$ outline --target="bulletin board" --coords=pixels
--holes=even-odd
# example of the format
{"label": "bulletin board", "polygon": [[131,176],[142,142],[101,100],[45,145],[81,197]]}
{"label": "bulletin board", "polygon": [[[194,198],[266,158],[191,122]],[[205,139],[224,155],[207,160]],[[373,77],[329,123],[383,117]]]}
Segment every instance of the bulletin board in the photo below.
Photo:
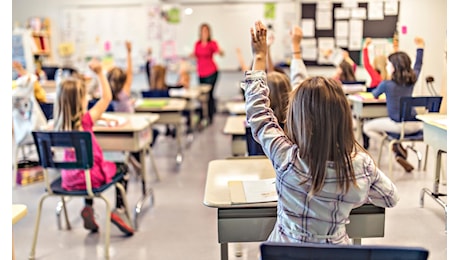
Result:
{"label": "bulletin board", "polygon": [[[332,7],[331,23],[332,27],[328,29],[317,28],[317,26],[314,27],[313,37],[304,37],[304,40],[310,41],[310,46],[313,39],[316,44],[316,47],[319,48],[318,43],[320,39],[329,38],[334,38],[335,46],[348,51],[352,60],[357,64],[361,64],[361,55],[362,43],[366,37],[370,37],[374,39],[388,39],[391,43],[397,29],[397,25],[399,18],[399,1],[388,1],[395,5],[394,6],[390,16],[384,12],[385,1],[381,1],[382,15],[380,18],[369,18],[370,13],[372,12],[371,8],[376,8],[368,2],[358,2],[356,7],[350,7],[346,6],[346,1],[338,3],[335,2],[331,3]],[[350,48],[341,46],[337,46],[336,31],[336,27],[340,22],[340,21],[351,24],[351,20],[362,20],[362,34],[360,41],[361,48]],[[314,3],[301,3],[301,17],[302,21],[311,21],[316,25],[318,21],[317,12],[320,8],[324,8],[320,2]],[[365,11],[365,17],[361,19],[351,17],[345,18],[336,17],[338,11],[342,11],[348,9],[352,9],[354,8],[362,10],[360,11]],[[321,53],[318,49],[317,60],[309,59],[303,59],[306,65],[334,66],[331,64],[326,64],[318,62]],[[350,28],[349,33],[350,35],[352,33]]]}

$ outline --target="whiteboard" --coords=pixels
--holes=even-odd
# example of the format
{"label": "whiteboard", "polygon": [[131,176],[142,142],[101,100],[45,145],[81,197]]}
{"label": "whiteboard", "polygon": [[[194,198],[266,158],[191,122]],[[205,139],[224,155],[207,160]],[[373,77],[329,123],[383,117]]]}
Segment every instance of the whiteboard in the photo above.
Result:
{"label": "whiteboard", "polygon": [[224,57],[214,56],[220,70],[234,70],[238,69],[239,65],[235,49],[240,48],[248,66],[252,58],[252,54],[250,44],[250,35],[249,30],[256,20],[260,20],[267,24],[271,22],[274,26],[275,42],[272,48],[272,52],[274,60],[280,60],[286,55],[285,52],[291,53],[290,47],[289,30],[293,23],[298,23],[296,17],[296,4],[292,2],[290,3],[277,3],[275,9],[275,19],[271,21],[264,20],[264,3],[243,3],[221,4],[199,4],[182,6],[183,11],[187,6],[193,9],[192,15],[186,15],[182,11],[181,24],[177,25],[176,40],[177,51],[179,56],[187,56],[193,52],[194,44],[199,38],[199,28],[202,23],[208,23],[211,28],[212,38],[217,41],[221,48],[225,53]]}

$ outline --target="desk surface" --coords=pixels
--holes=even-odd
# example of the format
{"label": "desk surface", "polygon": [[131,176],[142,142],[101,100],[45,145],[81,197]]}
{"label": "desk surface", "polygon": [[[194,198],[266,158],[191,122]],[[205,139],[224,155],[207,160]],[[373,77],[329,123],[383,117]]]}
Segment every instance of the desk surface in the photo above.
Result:
{"label": "desk surface", "polygon": [[225,105],[230,114],[238,115],[242,115],[246,114],[245,106],[245,102],[243,101],[230,101],[225,103]]}
{"label": "desk surface", "polygon": [[208,165],[208,169],[205,190],[204,202],[205,206],[222,208],[235,206],[240,207],[254,207],[258,205],[268,207],[274,207],[278,203],[274,202],[251,204],[247,204],[231,205],[230,192],[228,185],[228,181],[251,180],[257,180],[271,178],[275,177],[275,172],[269,159],[251,159],[227,159],[211,161]]}
{"label": "desk surface", "polygon": [[113,116],[122,118],[126,119],[126,122],[119,126],[110,127],[108,126],[102,126],[94,125],[93,129],[95,133],[100,132],[133,132],[140,131],[144,129],[148,126],[153,124],[159,119],[159,115],[154,113],[129,113],[109,112],[104,113],[109,116]]}
{"label": "desk surface", "polygon": [[246,116],[244,115],[235,115],[233,116],[228,116],[224,127],[223,132],[224,134],[237,135],[245,135],[246,131],[246,126],[245,124],[246,120]]}
{"label": "desk surface", "polygon": [[437,127],[442,129],[447,130],[447,114],[433,113],[428,113],[426,114],[416,115],[416,118],[426,123]]}
{"label": "desk surface", "polygon": [[13,204],[12,207],[12,224],[14,224],[18,222],[21,219],[26,216],[27,212],[27,206],[22,204]]}
{"label": "desk surface", "polygon": [[378,100],[374,98],[371,92],[360,92],[358,93],[347,95],[347,97],[348,99],[354,102],[364,103],[368,104],[369,103],[386,103],[386,97],[383,95],[379,96]]}

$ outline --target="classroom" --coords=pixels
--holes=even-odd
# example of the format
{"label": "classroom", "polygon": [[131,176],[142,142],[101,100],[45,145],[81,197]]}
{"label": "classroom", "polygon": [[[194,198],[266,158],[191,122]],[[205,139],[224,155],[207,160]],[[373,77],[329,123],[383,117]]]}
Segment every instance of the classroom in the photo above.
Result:
{"label": "classroom", "polygon": [[[363,141],[363,125],[370,119],[387,116],[386,103],[372,102],[372,115],[359,114],[365,108],[365,92],[372,80],[363,63],[363,46],[366,38],[372,38],[371,58],[379,54],[390,55],[396,47],[406,53],[414,64],[419,45],[413,40],[418,37],[424,40],[423,65],[412,92],[413,96],[442,96],[442,102],[435,114],[442,116],[444,135],[447,131],[447,84],[452,82],[452,71],[447,78],[447,26],[454,26],[446,17],[452,16],[447,0],[250,0],[74,0],[68,1],[46,0],[41,1],[13,0],[12,5],[13,60],[19,60],[27,73],[36,73],[37,68],[53,68],[44,79],[37,75],[50,103],[57,102],[56,86],[65,73],[79,72],[98,89],[98,69],[132,66],[131,98],[136,99],[134,113],[104,112],[108,119],[118,121],[119,126],[96,124],[94,132],[106,160],[124,162],[129,166],[126,198],[134,233],[128,236],[105,216],[106,204],[100,199],[94,198],[94,219],[99,225],[97,233],[84,228],[81,212],[83,198],[52,196],[43,201],[40,223],[36,224],[40,198],[46,193],[45,180],[18,181],[18,161],[25,160],[39,161],[35,144],[18,148],[13,135],[12,150],[13,173],[4,188],[12,191],[7,202],[22,207],[22,214],[5,227],[11,238],[13,259],[163,259],[237,260],[261,259],[261,245],[270,233],[277,216],[276,201],[250,203],[234,202],[235,189],[240,189],[244,196],[243,181],[273,178],[275,171],[266,156],[249,156],[248,138],[244,128],[246,117],[242,84],[245,78],[242,66],[252,66],[252,55],[250,29],[260,19],[274,38],[269,50],[272,62],[289,76],[295,51],[291,47],[290,29],[297,25],[303,32],[300,52],[309,76],[333,77],[337,62],[324,54],[325,49],[346,50],[355,65],[356,86],[360,91],[346,93],[354,118],[354,135],[359,142]],[[456,259],[455,245],[452,240],[456,212],[451,209],[447,218],[447,189],[451,198],[456,192],[446,181],[455,182],[451,164],[447,165],[447,136],[433,142],[424,134],[425,139],[406,147],[407,160],[414,168],[408,172],[395,158],[389,142],[370,139],[368,153],[399,190],[399,203],[394,207],[382,209],[378,207],[358,208],[352,211],[347,229],[352,242],[357,245],[414,247],[428,249],[428,260]],[[196,60],[190,57],[199,38],[201,23],[209,24],[212,39],[218,43],[223,55],[213,55],[219,72],[215,86],[200,82]],[[167,97],[146,97],[152,81],[149,77],[154,64],[164,65],[166,72],[165,81],[167,86],[180,85],[182,72],[187,71],[189,78],[187,86],[181,89],[171,88]],[[113,185],[103,192],[113,210],[117,199]],[[95,57],[100,60],[95,69],[88,67],[88,62]],[[13,69],[13,91],[16,86],[17,70]],[[424,127],[431,127],[421,115]],[[39,231],[35,240],[33,233],[38,225]],[[4,247],[9,256],[9,243]],[[132,159],[135,151],[140,159]],[[15,39],[22,39],[16,47]]]}

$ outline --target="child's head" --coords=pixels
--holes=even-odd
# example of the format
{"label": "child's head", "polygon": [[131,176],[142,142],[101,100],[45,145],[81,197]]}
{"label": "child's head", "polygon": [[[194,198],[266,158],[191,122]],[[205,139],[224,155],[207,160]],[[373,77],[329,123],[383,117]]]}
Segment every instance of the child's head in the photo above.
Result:
{"label": "child's head", "polygon": [[327,78],[319,76],[306,79],[292,92],[288,109],[285,129],[288,137],[292,142],[298,146],[299,152],[299,157],[307,164],[312,175],[312,192],[316,193],[322,188],[326,172],[327,161],[335,162],[333,168],[336,169],[337,176],[340,180],[341,187],[348,189],[350,180],[352,180],[353,170],[351,163],[351,154],[354,152],[356,143],[353,130],[352,114],[349,103],[343,90],[339,82],[331,78]]}
{"label": "child's head", "polygon": [[378,72],[381,77],[382,80],[386,80],[388,76],[386,68],[387,64],[387,57],[383,55],[379,55],[375,57],[373,61],[373,65],[374,69]]}
{"label": "child's head", "polygon": [[127,75],[125,71],[118,67],[113,67],[107,74],[107,78],[110,85],[112,91],[112,95],[114,100],[118,100],[118,94],[122,91],[127,78]]}
{"label": "child's head", "polygon": [[291,84],[289,79],[285,73],[282,73],[275,71],[267,73],[267,81],[270,92],[269,95],[270,102],[270,106],[272,109],[279,122],[284,124],[286,120],[286,116],[287,108],[289,101],[289,96],[292,90]]}
{"label": "child's head", "polygon": [[355,82],[356,80],[355,74],[353,68],[353,66],[348,62],[344,60],[339,64],[339,68],[338,68],[340,75],[340,81],[343,82]]}
{"label": "child's head", "polygon": [[165,90],[167,89],[166,80],[166,67],[162,65],[157,64],[152,67],[151,72],[151,78],[150,89],[153,90]]}
{"label": "child's head", "polygon": [[390,54],[388,58],[387,71],[391,78],[391,80],[395,81],[398,85],[411,85],[415,84],[416,80],[416,75],[414,71],[411,66],[411,60],[409,56],[404,52],[397,52]]}
{"label": "child's head", "polygon": [[86,87],[82,78],[76,76],[63,79],[57,87],[56,99],[54,103],[54,130],[64,130],[68,131],[73,130],[80,130],[81,126],[81,122],[83,115],[86,111],[88,103],[86,95],[87,94]]}

